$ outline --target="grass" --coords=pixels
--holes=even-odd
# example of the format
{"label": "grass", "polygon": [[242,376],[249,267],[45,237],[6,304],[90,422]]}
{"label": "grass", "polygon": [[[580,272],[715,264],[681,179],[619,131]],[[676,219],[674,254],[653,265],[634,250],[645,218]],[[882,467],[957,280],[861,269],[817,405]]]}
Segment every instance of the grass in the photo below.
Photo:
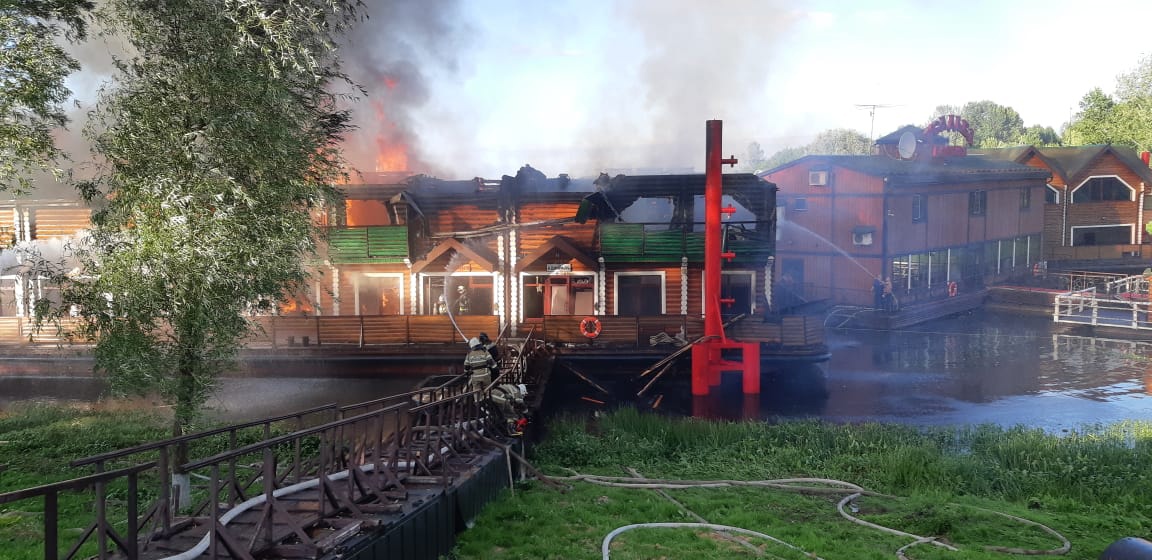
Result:
{"label": "grass", "polygon": [[[72,468],[67,465],[70,461],[171,437],[171,416],[162,409],[140,410],[97,409],[39,405],[29,405],[0,413],[0,493],[38,486],[92,474],[93,467]],[[44,557],[43,497],[0,505],[0,556],[6,560],[37,560]],[[59,498],[60,551],[66,551],[95,518],[93,512],[94,494],[90,491],[60,493]],[[108,487],[109,518],[120,523],[113,528],[123,533],[126,526],[127,483],[121,479]],[[190,457],[204,457],[226,450],[228,443],[226,434],[204,440],[191,448]],[[154,471],[146,471],[139,482],[141,511],[154,499],[158,486]],[[131,456],[128,461],[108,465],[105,469],[110,470],[155,460],[158,456],[154,453]],[[263,440],[261,428],[252,428],[238,433],[238,445]],[[86,557],[96,553],[96,545],[90,541],[78,557]],[[193,426],[191,431],[200,431],[213,426]],[[285,433],[278,427],[273,433]]]}
{"label": "grass", "polygon": [[[1096,559],[1110,542],[1128,536],[1152,537],[1152,422],[1134,422],[1092,427],[1059,436],[1032,429],[983,426],[920,429],[910,426],[878,424],[840,425],[809,421],[780,423],[720,423],[662,417],[625,408],[594,420],[570,418],[552,422],[549,437],[536,448],[532,462],[546,473],[563,476],[568,468],[595,475],[628,476],[624,468],[632,467],[648,478],[761,480],[791,477],[821,477],[848,481],[894,497],[862,497],[854,503],[860,518],[914,534],[936,537],[961,549],[957,552],[920,544],[906,553],[914,559],[982,559],[1007,557],[1003,553],[984,550],[985,545],[1049,550],[1061,546],[1060,541],[1040,529],[992,513],[998,511],[1045,524],[1069,538],[1073,549],[1063,558]],[[687,514],[652,490],[596,486],[585,482],[570,482],[572,490],[564,494],[530,481],[487,507],[468,531],[462,534],[453,556],[459,559],[600,558],[601,540],[615,528],[633,523],[694,521]],[[708,521],[766,533],[828,560],[889,559],[911,540],[853,524],[840,516],[835,507],[841,496],[808,496],[774,489],[742,488],[668,490],[674,498]],[[642,529],[622,534],[612,542],[612,558],[751,558],[757,555],[708,531],[680,529]],[[802,559],[804,554],[755,538],[767,558]]]}
{"label": "grass", "polygon": [[[1005,429],[989,426],[923,429],[885,424],[840,425],[809,421],[780,423],[721,423],[671,418],[624,409],[596,419],[562,418],[549,423],[550,435],[536,448],[532,461],[549,474],[564,475],[569,468],[585,473],[628,477],[627,466],[650,478],[759,480],[799,476],[836,478],[894,497],[863,497],[852,504],[863,519],[912,533],[937,537],[961,549],[957,553],[921,544],[907,553],[918,560],[1006,558],[1005,554],[983,550],[988,545],[1042,549],[1056,548],[1061,543],[1043,531],[986,511],[995,510],[1046,524],[1072,540],[1072,551],[1064,558],[1094,560],[1111,541],[1127,536],[1152,536],[1152,422],[1134,422],[1092,427],[1058,436],[1026,428]],[[653,490],[625,489],[572,481],[566,494],[529,480],[487,507],[460,539],[453,556],[459,559],[599,559],[602,538],[618,527],[635,523],[695,521]],[[168,417],[146,412],[85,410],[54,407],[27,407],[0,417],[0,493],[86,474],[66,467],[70,460],[167,437]],[[910,540],[849,523],[835,511],[840,496],[810,496],[768,488],[669,489],[671,495],[707,521],[766,533],[828,560],[889,559]],[[612,543],[613,558],[756,558],[751,551],[707,531],[682,529],[639,529],[619,535]],[[42,501],[29,500],[0,506],[0,549],[5,560],[43,558]],[[91,493],[71,493],[60,496],[62,543],[75,538],[92,519]],[[799,560],[807,557],[782,545],[751,539],[767,558]],[[113,509],[123,505],[123,488],[111,488]],[[209,442],[194,454],[203,457],[224,442]]]}

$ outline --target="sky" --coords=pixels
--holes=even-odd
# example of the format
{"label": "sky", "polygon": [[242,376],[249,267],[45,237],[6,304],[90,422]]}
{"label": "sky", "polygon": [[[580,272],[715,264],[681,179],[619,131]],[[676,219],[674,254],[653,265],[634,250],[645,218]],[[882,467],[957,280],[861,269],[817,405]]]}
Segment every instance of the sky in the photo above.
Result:
{"label": "sky", "polygon": [[[906,124],[927,125],[936,106],[988,100],[1015,108],[1027,126],[1036,124],[1061,130],[1085,93],[1098,86],[1111,94],[1119,74],[1131,71],[1152,49],[1146,30],[1152,19],[1152,1],[1116,0],[1098,4],[1058,0],[971,0],[967,2],[928,0],[366,0],[370,17],[343,45],[345,68],[369,93],[354,108],[359,130],[345,146],[352,162],[362,171],[390,170],[424,173],[448,179],[495,178],[529,164],[549,175],[595,176],[602,171],[703,169],[705,120],[724,120],[724,151],[742,158],[753,140],[769,155],[782,148],[805,145],[823,130],[846,127],[876,138]],[[70,82],[80,101],[91,99],[101,69],[95,62]],[[404,150],[406,158],[376,158],[377,153]]]}
{"label": "sky", "polygon": [[[877,137],[906,124],[927,125],[936,106],[988,99],[1015,108],[1026,123],[1061,128],[1084,94],[1098,86],[1111,93],[1118,75],[1132,70],[1152,49],[1146,26],[1152,21],[1152,2],[1119,0],[1098,5],[1076,1],[898,1],[608,0],[558,1],[477,0],[454,5],[461,34],[455,70],[431,69],[430,98],[414,115],[418,150],[451,177],[496,176],[530,164],[548,174],[594,175],[604,168],[703,167],[704,121],[724,119],[726,151],[742,157],[750,141],[758,141],[767,153],[809,142],[818,132],[832,128],[851,128]],[[865,104],[878,104],[874,124]]]}

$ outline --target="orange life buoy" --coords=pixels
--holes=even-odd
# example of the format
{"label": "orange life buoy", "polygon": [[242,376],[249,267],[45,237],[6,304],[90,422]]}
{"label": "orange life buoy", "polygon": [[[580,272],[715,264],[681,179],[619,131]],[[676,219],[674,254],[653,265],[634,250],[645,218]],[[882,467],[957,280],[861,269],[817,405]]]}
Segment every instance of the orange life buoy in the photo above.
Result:
{"label": "orange life buoy", "polygon": [[580,323],[580,329],[582,334],[589,339],[593,339],[599,336],[601,332],[601,324],[598,318],[589,316],[584,318]]}
{"label": "orange life buoy", "polygon": [[950,281],[948,284],[948,293],[949,297],[954,297],[957,295],[958,287],[955,281]]}

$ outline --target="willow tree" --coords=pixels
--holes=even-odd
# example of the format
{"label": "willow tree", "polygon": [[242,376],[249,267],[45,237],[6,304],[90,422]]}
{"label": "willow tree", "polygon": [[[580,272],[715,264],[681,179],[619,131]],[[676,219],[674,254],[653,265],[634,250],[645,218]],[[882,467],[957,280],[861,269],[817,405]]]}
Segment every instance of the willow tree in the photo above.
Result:
{"label": "willow tree", "polygon": [[63,105],[71,93],[65,85],[65,78],[80,66],[61,45],[59,38],[84,39],[86,29],[85,14],[94,7],[91,0],[0,0],[0,190],[28,191],[32,185],[32,175],[38,172],[49,172],[58,176],[64,173],[56,166],[62,154],[53,140],[53,132],[66,124],[67,118]]}
{"label": "willow tree", "polygon": [[336,194],[331,186],[345,169],[337,143],[350,124],[337,91],[347,91],[348,82],[339,69],[335,41],[355,19],[358,2],[339,0],[172,0],[163,1],[107,0],[99,13],[101,23],[127,43],[136,56],[118,62],[119,74],[102,92],[86,131],[103,166],[94,181],[81,185],[81,192],[94,206],[91,231],[80,253],[81,267],[66,275],[62,308],[80,316],[76,333],[95,343],[95,368],[108,375],[113,387],[135,392],[158,391],[175,410],[174,435],[181,435],[198,414],[220,373],[231,365],[252,327],[248,315],[255,310],[270,310],[307,281],[306,261],[315,248],[316,232],[310,214]]}

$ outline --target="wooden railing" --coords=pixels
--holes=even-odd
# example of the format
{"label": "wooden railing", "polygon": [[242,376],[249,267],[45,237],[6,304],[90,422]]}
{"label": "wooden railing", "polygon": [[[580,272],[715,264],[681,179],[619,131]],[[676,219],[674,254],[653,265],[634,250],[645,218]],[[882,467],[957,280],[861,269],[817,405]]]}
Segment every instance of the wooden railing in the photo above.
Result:
{"label": "wooden railing", "polygon": [[[703,319],[697,316],[681,315],[639,316],[594,316],[600,322],[600,333],[594,337],[586,336],[580,326],[586,316],[551,315],[520,324],[521,333],[534,328],[543,341],[555,344],[595,347],[623,347],[646,348],[656,347],[678,338],[688,343],[704,335]],[[748,341],[757,341],[771,345],[794,346],[816,346],[824,343],[823,326],[820,317],[796,316],[786,316],[767,322],[758,316],[743,319],[728,330],[729,335]]]}
{"label": "wooden railing", "polygon": [[[415,345],[460,343],[484,331],[493,337],[501,331],[498,317],[493,315],[462,316],[451,318],[446,315],[400,315],[396,316],[316,316],[304,317],[272,316],[251,318],[258,328],[244,343],[251,349],[401,347]],[[513,338],[525,338],[530,332],[546,343],[619,348],[649,348],[678,339],[691,341],[703,335],[703,320],[700,316],[680,315],[629,316],[597,316],[601,331],[594,337],[586,336],[580,326],[586,315],[550,315],[540,319],[530,319],[520,324]],[[65,341],[68,325],[59,333],[54,326],[37,333],[28,318],[0,317],[0,344],[55,345]],[[784,343],[795,338],[796,325],[777,323],[758,329],[755,338],[771,343]],[[822,343],[822,335],[814,343]],[[760,321],[754,317],[747,322]]]}
{"label": "wooden railing", "polygon": [[[336,484],[333,473],[346,472],[362,493],[375,494],[396,487],[399,480],[435,477],[446,485],[459,467],[444,460],[447,454],[466,452],[479,440],[497,433],[479,407],[484,395],[459,384],[432,387],[344,407],[333,404],[114,451],[70,462],[78,478],[29,489],[0,494],[0,505],[39,501],[44,510],[45,558],[137,558],[145,550],[197,523],[209,522],[212,558],[225,547],[241,555],[267,547],[285,535],[271,534],[273,508],[263,510],[264,530],[242,539],[221,521],[220,514],[260,495],[273,504],[273,492],[290,485],[319,480],[322,496],[318,516],[358,507],[359,494],[350,503],[324,491],[324,484]],[[60,494],[69,491],[85,493],[95,501],[89,526],[76,535],[59,532]],[[295,430],[275,436],[274,426]],[[191,483],[190,491],[180,491],[181,484]],[[189,458],[180,466],[175,461],[180,456]],[[124,497],[111,502],[110,494]],[[306,527],[317,519],[299,524]],[[82,475],[90,467],[95,473]],[[137,502],[146,495],[149,502]],[[240,543],[244,551],[234,549]]]}

